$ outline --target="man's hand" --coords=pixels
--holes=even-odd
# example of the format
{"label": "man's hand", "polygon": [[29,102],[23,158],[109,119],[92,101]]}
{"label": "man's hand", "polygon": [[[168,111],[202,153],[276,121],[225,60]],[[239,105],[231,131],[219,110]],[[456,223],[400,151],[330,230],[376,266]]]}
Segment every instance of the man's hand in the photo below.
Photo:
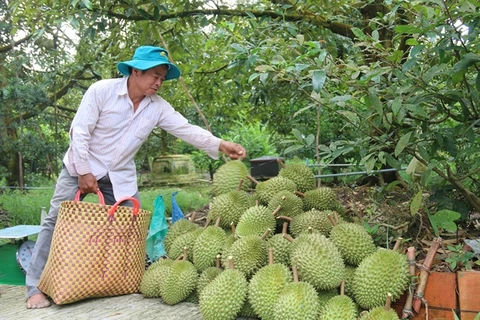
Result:
{"label": "man's hand", "polygon": [[219,151],[220,151],[225,154],[230,158],[234,160],[237,159],[241,160],[241,159],[245,158],[246,154],[246,151],[242,145],[235,143],[227,141],[222,140],[220,144]]}
{"label": "man's hand", "polygon": [[94,175],[90,173],[88,174],[82,175],[78,177],[78,184],[82,194],[95,193],[97,193],[98,188],[98,184],[96,179]]}

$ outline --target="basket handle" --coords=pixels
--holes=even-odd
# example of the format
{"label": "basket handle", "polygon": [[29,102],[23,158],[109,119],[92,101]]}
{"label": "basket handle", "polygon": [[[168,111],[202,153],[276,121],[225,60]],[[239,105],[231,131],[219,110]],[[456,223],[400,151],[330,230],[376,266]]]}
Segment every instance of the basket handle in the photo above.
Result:
{"label": "basket handle", "polygon": [[113,221],[115,211],[120,204],[121,203],[125,201],[132,201],[134,206],[133,207],[133,219],[134,221],[137,217],[139,213],[139,206],[140,208],[139,202],[136,198],[132,197],[125,197],[119,200],[109,209],[108,216],[109,221]]}
{"label": "basket handle", "polygon": [[[105,205],[105,202],[104,197],[101,191],[99,190],[97,190],[97,194],[99,199],[99,204],[104,205]],[[76,194],[74,200],[76,202],[80,201],[80,197],[82,193],[80,189],[79,189]]]}

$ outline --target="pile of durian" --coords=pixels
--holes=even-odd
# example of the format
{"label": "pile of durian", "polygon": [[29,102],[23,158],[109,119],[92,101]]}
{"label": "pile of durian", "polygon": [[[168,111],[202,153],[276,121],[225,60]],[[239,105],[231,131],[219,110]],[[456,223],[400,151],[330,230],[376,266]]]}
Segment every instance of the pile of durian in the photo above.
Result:
{"label": "pile of durian", "polygon": [[313,172],[304,164],[282,164],[278,176],[259,182],[248,176],[248,169],[241,161],[235,160],[222,165],[214,175],[213,190],[215,196],[211,202],[206,224],[202,227],[191,219],[181,219],[170,226],[164,242],[168,258],[156,261],[145,271],[139,290],[146,298],[160,297],[166,304],[173,305],[183,301],[198,303],[203,318],[207,320],[225,320],[243,317],[267,320],[332,320],[377,319],[382,320],[399,319],[398,315],[390,306],[390,302],[399,298],[411,283],[406,256],[397,251],[376,247],[370,234],[360,225],[349,221],[334,190],[327,187],[317,187]]}

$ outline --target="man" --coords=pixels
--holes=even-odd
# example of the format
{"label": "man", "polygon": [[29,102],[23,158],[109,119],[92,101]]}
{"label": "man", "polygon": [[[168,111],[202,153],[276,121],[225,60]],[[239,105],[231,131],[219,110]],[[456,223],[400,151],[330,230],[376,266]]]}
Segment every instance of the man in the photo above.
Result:
{"label": "man", "polygon": [[49,213],[38,236],[26,277],[27,295],[27,308],[42,308],[51,306],[47,296],[38,290],[37,285],[47,260],[60,203],[74,199],[76,192],[80,189],[84,197],[87,193],[96,193],[98,189],[103,193],[106,204],[114,204],[116,199],[130,196],[139,200],[134,156],[155,127],[161,128],[199,149],[204,151],[211,157],[217,159],[219,151],[234,159],[243,159],[247,153],[241,145],[215,137],[208,131],[188,123],[186,119],[172,108],[170,104],[156,93],[163,82],[180,77],[180,69],[169,61],[167,51],[161,47],[143,46],[137,49],[132,60],[119,63],[116,68],[127,77],[97,81],[86,92],[71,125],[70,132],[70,146],[63,160],[64,166],[57,181],[54,194],[51,200]]}

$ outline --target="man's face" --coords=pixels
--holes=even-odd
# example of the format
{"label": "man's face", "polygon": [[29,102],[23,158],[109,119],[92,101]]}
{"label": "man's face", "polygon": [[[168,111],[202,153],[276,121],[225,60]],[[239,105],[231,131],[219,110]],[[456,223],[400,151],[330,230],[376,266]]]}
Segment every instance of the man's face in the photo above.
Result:
{"label": "man's face", "polygon": [[139,87],[147,96],[155,94],[162,85],[168,71],[168,65],[161,65],[144,71],[136,70],[133,72],[137,72],[137,82]]}

